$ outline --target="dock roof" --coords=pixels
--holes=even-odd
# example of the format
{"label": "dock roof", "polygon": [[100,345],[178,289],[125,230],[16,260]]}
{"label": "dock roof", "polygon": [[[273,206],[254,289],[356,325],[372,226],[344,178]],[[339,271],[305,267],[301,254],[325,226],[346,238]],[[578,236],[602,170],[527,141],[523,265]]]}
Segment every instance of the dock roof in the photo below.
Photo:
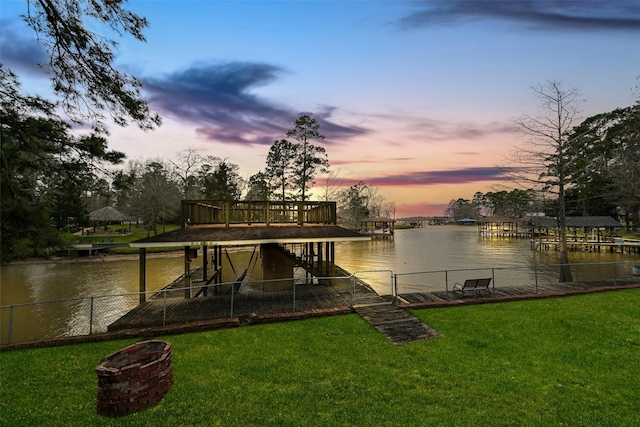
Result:
{"label": "dock roof", "polygon": [[[566,216],[566,226],[570,228],[581,228],[585,227],[590,228],[619,228],[623,226],[616,220],[610,216]],[[541,227],[554,228],[558,226],[558,221],[556,218],[544,217],[536,217],[530,219],[530,223],[535,226]]]}
{"label": "dock roof", "polygon": [[141,239],[130,243],[130,246],[139,248],[204,245],[211,246],[246,246],[262,244],[277,243],[281,244],[292,243],[327,242],[346,241],[364,241],[372,239],[368,236],[334,225],[273,225],[267,226],[263,224],[249,225],[232,225],[228,227],[221,225],[209,225],[196,225]]}

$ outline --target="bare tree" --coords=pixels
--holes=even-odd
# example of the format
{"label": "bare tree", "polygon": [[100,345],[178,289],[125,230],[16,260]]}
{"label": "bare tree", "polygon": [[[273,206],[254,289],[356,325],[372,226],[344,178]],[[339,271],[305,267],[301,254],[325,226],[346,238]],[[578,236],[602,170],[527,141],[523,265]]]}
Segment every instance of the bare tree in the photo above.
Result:
{"label": "bare tree", "polygon": [[203,157],[199,154],[198,154],[196,149],[192,147],[188,147],[178,153],[178,158],[177,162],[171,161],[169,162],[175,167],[175,174],[182,187],[183,199],[189,199],[198,198],[200,194],[198,187],[198,179],[197,172],[203,161]]}
{"label": "bare tree", "polygon": [[538,190],[555,193],[558,201],[558,229],[560,264],[560,282],[572,281],[568,257],[566,225],[566,212],[565,193],[570,183],[570,132],[578,119],[580,99],[580,91],[575,88],[564,90],[560,82],[550,81],[545,85],[539,85],[531,88],[539,101],[539,108],[537,113],[533,115],[525,114],[514,121],[527,139],[527,146],[518,148],[514,159],[518,166],[512,169],[514,178],[519,181],[523,181]]}
{"label": "bare tree", "polygon": [[344,180],[339,177],[340,170],[329,171],[324,180],[324,195],[322,196],[324,201],[335,201],[339,198],[341,193]]}

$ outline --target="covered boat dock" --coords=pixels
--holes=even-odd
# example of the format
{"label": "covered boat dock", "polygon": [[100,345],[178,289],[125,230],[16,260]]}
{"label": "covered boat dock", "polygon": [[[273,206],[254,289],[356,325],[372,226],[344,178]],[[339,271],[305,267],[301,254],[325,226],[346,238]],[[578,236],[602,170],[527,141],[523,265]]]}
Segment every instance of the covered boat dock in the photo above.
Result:
{"label": "covered boat dock", "polygon": [[145,302],[146,282],[146,256],[148,248],[184,247],[185,272],[183,285],[185,298],[192,298],[191,262],[197,255],[198,250],[202,251],[203,261],[202,276],[204,295],[208,286],[222,283],[222,247],[249,246],[259,246],[262,260],[262,280],[268,280],[270,284],[264,288],[265,292],[284,290],[292,286],[294,267],[302,267],[314,277],[335,276],[335,242],[371,240],[368,236],[337,226],[336,202],[262,201],[233,201],[183,200],[182,205],[183,228],[132,242],[130,246],[140,249],[140,271],[139,286],[141,303]]}

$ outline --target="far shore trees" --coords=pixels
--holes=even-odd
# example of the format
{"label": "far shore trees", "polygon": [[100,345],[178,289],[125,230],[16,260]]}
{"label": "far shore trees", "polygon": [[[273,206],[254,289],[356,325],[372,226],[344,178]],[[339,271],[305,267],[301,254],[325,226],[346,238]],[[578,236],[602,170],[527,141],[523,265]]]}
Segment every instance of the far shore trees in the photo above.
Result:
{"label": "far shore trees", "polygon": [[84,197],[87,192],[96,187],[97,173],[105,164],[121,162],[124,153],[108,150],[106,140],[95,134],[74,137],[68,124],[52,116],[53,105],[39,98],[21,96],[18,91],[19,85],[15,76],[0,68],[0,140],[0,169],[1,199],[0,208],[1,258],[4,263],[13,259],[45,254],[50,248],[59,246],[62,232],[79,228],[86,220],[87,215]]}
{"label": "far shore trees", "polygon": [[395,203],[386,201],[378,194],[379,190],[376,186],[368,185],[363,181],[359,181],[357,184],[345,189],[338,193],[337,201],[338,205],[338,215],[342,220],[342,225],[348,228],[355,229],[359,229],[361,220],[370,217],[386,217],[392,219],[395,217]]}
{"label": "far shore trees", "polygon": [[221,159],[213,156],[206,156],[200,169],[199,176],[202,194],[205,199],[231,201],[238,200],[242,193],[244,186],[244,182],[239,174],[239,166],[229,162],[225,159]]}
{"label": "far shore trees", "polygon": [[637,229],[640,218],[640,100],[635,105],[590,117],[572,130],[570,139],[575,161],[571,165],[575,186],[573,196],[577,203],[579,213],[594,215],[610,215],[620,208],[626,218],[627,229]]}
{"label": "far shore trees", "polygon": [[[0,151],[2,173],[1,254],[2,261],[44,254],[52,247],[60,247],[62,232],[85,225],[88,193],[102,192],[103,183],[98,184],[105,164],[121,162],[125,154],[107,150],[105,118],[109,117],[117,126],[135,123],[142,129],[152,129],[160,124],[159,116],[151,112],[140,91],[141,84],[136,78],[115,68],[113,47],[117,45],[116,41],[95,32],[97,28],[106,26],[119,36],[131,36],[144,42],[143,30],[148,26],[145,19],[123,8],[124,1],[90,0],[29,0],[24,22],[35,31],[38,40],[47,51],[47,63],[40,64],[51,76],[52,88],[58,100],[52,101],[22,93],[18,76],[6,64],[0,63],[1,144]],[[75,137],[69,124],[59,116],[62,111],[73,124],[91,125],[92,133]]]}
{"label": "far shore trees", "polygon": [[175,222],[179,215],[181,192],[176,181],[172,180],[171,173],[169,166],[160,161],[151,161],[146,163],[134,188],[131,200],[131,203],[138,217],[143,220],[148,232],[153,230],[154,236],[157,232],[158,224],[162,225],[162,232],[165,232],[165,225],[170,222]]}
{"label": "far shore trees", "polygon": [[251,176],[248,180],[248,186],[247,193],[244,199],[251,201],[266,201],[271,200],[271,196],[272,192],[269,186],[267,178],[264,172],[261,171]]}

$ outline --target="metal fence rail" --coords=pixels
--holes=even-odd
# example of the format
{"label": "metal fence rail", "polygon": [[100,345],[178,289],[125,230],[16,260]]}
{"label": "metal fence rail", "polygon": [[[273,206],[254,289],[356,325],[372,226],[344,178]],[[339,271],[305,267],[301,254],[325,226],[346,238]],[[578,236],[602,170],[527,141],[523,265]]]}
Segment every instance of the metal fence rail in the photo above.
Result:
{"label": "metal fence rail", "polygon": [[[296,313],[325,308],[350,307],[360,304],[391,303],[404,304],[418,298],[456,298],[452,291],[455,284],[474,278],[491,278],[490,294],[495,295],[514,293],[541,293],[561,287],[572,289],[596,285],[607,286],[640,282],[640,277],[633,275],[633,267],[637,262],[570,264],[573,279],[571,283],[557,284],[561,264],[448,270],[395,274],[389,270],[359,271],[348,277],[297,278],[243,283],[239,288],[237,283],[224,283],[207,286],[206,295],[185,299],[185,288],[146,292],[146,302],[139,305],[140,293],[129,293],[93,296],[0,306],[0,345],[60,337],[96,334],[109,330],[166,325],[219,318],[249,316],[278,313]],[[191,289],[191,296],[203,291],[202,284],[195,283]]]}

